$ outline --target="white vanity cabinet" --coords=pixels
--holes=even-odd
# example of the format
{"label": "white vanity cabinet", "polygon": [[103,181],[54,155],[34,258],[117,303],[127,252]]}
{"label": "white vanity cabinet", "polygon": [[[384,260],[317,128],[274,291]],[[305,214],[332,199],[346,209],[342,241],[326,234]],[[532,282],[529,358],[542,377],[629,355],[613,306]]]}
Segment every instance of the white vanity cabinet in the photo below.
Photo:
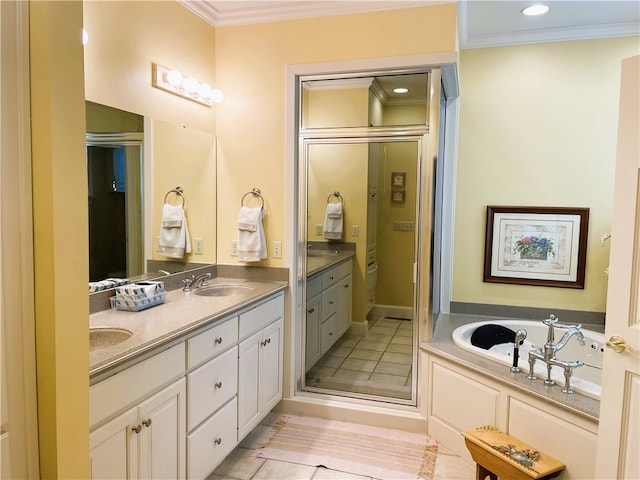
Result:
{"label": "white vanity cabinet", "polygon": [[597,422],[549,403],[540,398],[529,395],[504,383],[497,381],[435,355],[429,355],[427,375],[429,379],[428,433],[442,442],[460,456],[472,460],[459,432],[486,425],[491,425],[535,447],[566,464],[566,468],[557,478],[564,480],[574,480],[594,478],[598,426]]}
{"label": "white vanity cabinet", "polygon": [[283,320],[284,300],[282,295],[262,304],[247,312],[240,315],[240,339],[238,349],[238,441],[242,440],[279,401],[282,397],[283,363]]}
{"label": "white vanity cabinet", "polygon": [[91,479],[138,478],[185,478],[185,408],[184,345],[180,344],[92,386],[90,390],[90,420],[93,428],[89,435]]}
{"label": "white vanity cabinet", "polygon": [[238,315],[219,321],[212,327],[186,340],[187,353],[187,477],[195,479],[203,478],[221,462],[224,457],[236,446],[236,422],[238,373]]}
{"label": "white vanity cabinet", "polygon": [[283,336],[284,294],[276,294],[238,310],[237,314],[215,321],[213,325],[190,334],[173,346],[111,376],[90,387],[90,459],[92,479],[164,479],[204,479],[236,447],[238,443],[282,399],[283,365]]}
{"label": "white vanity cabinet", "polygon": [[306,322],[306,329],[305,358],[306,372],[308,372],[322,356],[320,341],[320,325],[322,282],[321,276],[318,275],[308,280],[307,285]]}
{"label": "white vanity cabinet", "polygon": [[323,272],[309,278],[307,282],[306,363],[307,372],[335,343],[349,328],[351,324],[352,300],[352,260],[350,259]]}

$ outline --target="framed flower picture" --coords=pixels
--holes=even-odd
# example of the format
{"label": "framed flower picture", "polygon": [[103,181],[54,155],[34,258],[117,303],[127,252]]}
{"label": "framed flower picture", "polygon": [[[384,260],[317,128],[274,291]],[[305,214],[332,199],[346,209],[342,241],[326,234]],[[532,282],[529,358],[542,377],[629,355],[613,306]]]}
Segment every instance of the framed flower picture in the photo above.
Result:
{"label": "framed flower picture", "polygon": [[575,288],[584,288],[589,208],[487,206],[484,276],[484,282]]}

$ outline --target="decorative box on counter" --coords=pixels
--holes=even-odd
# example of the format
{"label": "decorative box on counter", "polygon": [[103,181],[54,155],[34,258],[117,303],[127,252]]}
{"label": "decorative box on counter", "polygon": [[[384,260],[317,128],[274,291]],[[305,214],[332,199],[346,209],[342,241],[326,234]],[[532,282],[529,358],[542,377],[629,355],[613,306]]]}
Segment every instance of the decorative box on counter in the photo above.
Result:
{"label": "decorative box on counter", "polygon": [[112,309],[128,311],[138,311],[152,307],[161,304],[165,302],[166,294],[163,282],[139,282],[137,283],[120,286],[115,289],[116,295],[110,298]]}

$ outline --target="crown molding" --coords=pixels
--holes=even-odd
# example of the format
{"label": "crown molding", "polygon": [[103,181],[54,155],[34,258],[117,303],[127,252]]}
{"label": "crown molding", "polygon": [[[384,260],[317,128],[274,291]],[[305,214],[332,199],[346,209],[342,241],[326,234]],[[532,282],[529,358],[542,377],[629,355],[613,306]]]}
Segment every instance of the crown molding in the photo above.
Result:
{"label": "crown molding", "polygon": [[554,42],[630,36],[639,36],[638,24],[634,22],[622,23],[589,26],[561,27],[538,30],[486,35],[471,35],[461,38],[461,49],[479,48],[525,44]]}
{"label": "crown molding", "polygon": [[391,10],[430,6],[441,4],[453,3],[454,0],[371,1],[324,1],[320,2],[312,1],[275,2],[268,2],[261,6],[255,2],[252,6],[226,11],[218,10],[210,3],[205,0],[177,0],[182,4],[215,27],[273,22],[318,17],[350,14]]}

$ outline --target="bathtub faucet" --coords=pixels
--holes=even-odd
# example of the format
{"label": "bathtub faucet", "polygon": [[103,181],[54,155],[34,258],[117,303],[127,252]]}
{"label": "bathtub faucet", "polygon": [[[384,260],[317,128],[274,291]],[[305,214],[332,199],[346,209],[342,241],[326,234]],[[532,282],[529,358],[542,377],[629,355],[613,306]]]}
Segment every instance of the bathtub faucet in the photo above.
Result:
{"label": "bathtub faucet", "polygon": [[[546,363],[547,367],[547,378],[543,381],[547,385],[553,385],[554,381],[551,378],[551,370],[554,365],[563,368],[565,379],[565,385],[562,391],[564,393],[574,393],[570,385],[570,381],[574,368],[584,365],[581,360],[570,362],[561,360],[556,357],[558,351],[562,349],[567,343],[571,337],[575,335],[581,345],[585,346],[585,339],[580,324],[568,325],[558,323],[558,319],[554,315],[550,315],[550,317],[542,322],[548,327],[548,334],[546,344],[542,347],[536,347],[529,352],[529,374],[527,378],[532,380],[537,378],[534,371],[534,367],[536,360],[540,360]],[[554,332],[554,328],[568,329],[559,342],[555,343]]]}

